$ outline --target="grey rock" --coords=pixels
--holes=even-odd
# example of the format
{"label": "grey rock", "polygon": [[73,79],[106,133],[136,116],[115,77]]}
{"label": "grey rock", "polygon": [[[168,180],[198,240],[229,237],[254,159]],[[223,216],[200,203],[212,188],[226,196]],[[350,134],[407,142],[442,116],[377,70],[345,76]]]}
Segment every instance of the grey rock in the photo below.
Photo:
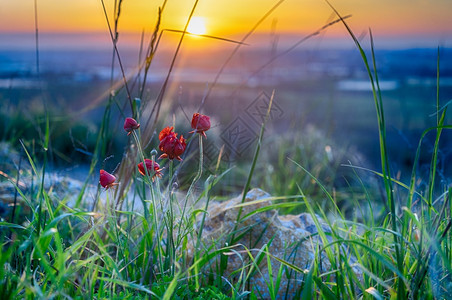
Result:
{"label": "grey rock", "polygon": [[[322,242],[317,233],[317,228],[311,215],[305,212],[299,215],[279,215],[277,211],[272,209],[252,214],[258,210],[271,205],[270,195],[259,189],[252,189],[247,193],[245,203],[251,203],[251,205],[242,206],[241,221],[235,226],[239,209],[237,205],[241,202],[241,196],[227,201],[219,202],[214,201],[209,206],[202,234],[202,240],[205,247],[213,246],[217,249],[227,246],[232,230],[236,229],[234,248],[226,254],[228,258],[227,268],[223,275],[226,280],[234,284],[241,281],[247,274],[252,273],[251,288],[256,289],[264,299],[270,299],[269,285],[271,280],[269,275],[270,269],[267,261],[266,248],[268,250],[274,282],[281,265],[278,259],[286,261],[303,271],[298,272],[284,266],[282,270],[282,279],[277,290],[277,298],[283,298],[287,294],[289,299],[293,298],[300,287],[304,276],[309,270],[318,254],[318,249],[322,247]],[[327,272],[332,268],[323,250],[321,257],[320,269]],[[332,232],[327,223],[317,216],[324,232]],[[244,284],[238,292],[244,292],[251,287]],[[219,265],[219,261],[210,263],[210,268],[214,269]],[[261,260],[257,259],[260,255]]]}

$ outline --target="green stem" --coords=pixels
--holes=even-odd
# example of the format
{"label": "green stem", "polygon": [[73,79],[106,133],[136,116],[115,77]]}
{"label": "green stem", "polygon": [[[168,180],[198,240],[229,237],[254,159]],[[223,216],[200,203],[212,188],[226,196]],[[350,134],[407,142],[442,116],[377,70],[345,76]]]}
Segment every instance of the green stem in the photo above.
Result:
{"label": "green stem", "polygon": [[[141,144],[140,140],[137,133],[136,134],[136,130],[133,130],[132,133],[133,136],[140,156],[140,161],[143,163],[144,171],[146,175],[146,177],[149,181],[150,183],[152,180],[152,174],[149,174],[149,172],[146,166],[145,159]],[[145,213],[145,217],[148,218],[149,216],[149,212],[144,201],[143,200],[143,205]],[[152,188],[152,183],[151,186]]]}
{"label": "green stem", "polygon": [[[155,172],[152,167],[152,175],[146,167],[145,159],[143,151],[139,137],[135,130],[133,130],[132,133],[137,146],[141,161],[143,164],[144,170],[149,183],[151,196],[151,202],[153,213],[152,215],[157,237],[157,241],[153,244],[157,245],[157,251],[159,263],[159,268],[162,275],[164,273],[162,253],[161,243],[160,242],[162,239],[160,232],[159,220],[157,218],[158,214],[156,196],[155,189],[152,183],[152,177]],[[146,203],[143,199],[142,203],[145,211],[145,218],[149,220],[149,211],[147,207]],[[154,161],[155,157],[152,157],[152,161]]]}
{"label": "green stem", "polygon": [[[197,173],[190,186],[185,199],[184,204],[181,215],[181,221],[184,216],[187,208],[188,200],[189,196],[190,196],[195,185],[197,181],[201,178],[202,174],[203,164],[203,148],[202,135],[198,134],[199,138],[199,164]],[[181,229],[183,224],[182,220],[179,224],[177,234],[178,238],[180,235]]]}
{"label": "green stem", "polygon": [[[203,138],[201,134],[198,134],[199,138],[199,165],[198,172],[193,181],[191,186],[190,187],[189,192],[195,185],[197,181],[201,176],[202,175],[203,161],[203,147],[202,138]],[[206,197],[207,197],[204,215],[202,220],[200,232],[199,231],[198,236],[194,251],[194,258],[195,262],[198,260],[199,256],[199,247],[203,224],[204,224],[205,216],[206,213],[209,200],[208,192],[207,190]],[[196,290],[199,290],[200,286],[199,281],[199,277],[197,276],[199,272],[199,267],[196,263],[195,268],[195,282]],[[184,205],[184,213],[185,211],[186,205],[188,197],[187,198]]]}
{"label": "green stem", "polygon": [[50,139],[49,134],[50,136],[50,131],[49,118],[47,110],[46,111],[46,125],[45,138],[43,147],[44,151],[44,161],[43,165],[42,172],[41,184],[38,197],[39,197],[38,221],[37,236],[39,236],[41,228],[42,222],[42,209],[44,194],[45,173],[48,159],[47,154]]}
{"label": "green stem", "polygon": [[167,266],[170,270],[170,276],[174,275],[175,268],[173,263],[175,259],[175,251],[173,231],[174,222],[173,201],[172,185],[173,179],[173,172],[174,164],[173,160],[169,160],[169,168],[168,191],[169,204],[168,211],[167,220],[165,223],[167,227],[167,251],[168,262]]}
{"label": "green stem", "polygon": [[438,160],[438,153],[440,137],[442,132],[442,126],[444,122],[446,110],[445,108],[440,118],[439,95],[439,88],[440,70],[439,66],[440,56],[439,49],[438,47],[437,60],[437,69],[436,92],[436,124],[437,128],[436,132],[436,136],[432,158],[430,169],[430,176],[428,192],[428,214],[429,222],[431,221],[432,207],[433,197],[434,197],[433,193],[435,182],[436,172]]}

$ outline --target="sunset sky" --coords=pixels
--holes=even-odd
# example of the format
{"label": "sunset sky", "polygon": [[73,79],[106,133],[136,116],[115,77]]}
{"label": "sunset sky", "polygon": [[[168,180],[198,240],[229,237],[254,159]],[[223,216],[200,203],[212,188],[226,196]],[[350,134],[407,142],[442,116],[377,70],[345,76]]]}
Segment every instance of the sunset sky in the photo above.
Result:
{"label": "sunset sky", "polygon": [[[431,46],[438,45],[451,45],[452,35],[452,0],[331,0],[331,2],[342,15],[352,15],[348,22],[357,35],[371,28],[375,37],[391,41],[406,41],[414,46],[422,46],[423,41]],[[194,14],[205,23],[206,34],[227,37],[240,37],[247,33],[261,17],[279,1],[273,0],[200,0]],[[50,0],[38,0],[38,25],[40,33],[68,33],[87,34],[96,32],[101,33],[108,32],[100,0],[82,0],[72,1]],[[259,33],[270,32],[273,25],[277,33],[306,34],[314,31],[330,20],[332,12],[324,0],[286,0],[257,28]],[[0,33],[11,37],[15,34],[34,33],[34,2],[30,0],[3,0],[0,6]],[[156,21],[158,7],[164,1],[124,0],[119,27],[121,32],[138,33],[144,30],[150,33]],[[183,29],[194,1],[180,0],[169,0],[165,9],[161,27],[171,29]],[[328,37],[341,37],[347,35],[342,25],[337,25],[328,29]],[[114,0],[104,0],[111,17]]]}

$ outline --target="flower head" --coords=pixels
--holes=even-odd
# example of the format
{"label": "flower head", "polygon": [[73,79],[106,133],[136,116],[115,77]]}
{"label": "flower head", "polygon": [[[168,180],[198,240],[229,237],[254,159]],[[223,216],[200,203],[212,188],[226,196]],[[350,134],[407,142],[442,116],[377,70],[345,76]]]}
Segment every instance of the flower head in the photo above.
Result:
{"label": "flower head", "polygon": [[194,133],[199,133],[206,137],[205,131],[209,130],[211,125],[210,121],[210,117],[202,114],[196,113],[194,113],[193,116],[191,123],[191,126],[194,130],[189,133],[191,133],[196,132]]}
{"label": "flower head", "polygon": [[[152,179],[154,182],[155,177],[162,177],[163,174],[161,172],[162,170],[157,162],[155,162],[149,159],[146,159],[144,160],[148,175],[152,175]],[[142,162],[138,164],[138,169],[141,175],[146,176],[146,171],[143,162]]]}
{"label": "flower head", "polygon": [[174,127],[167,127],[163,129],[159,134],[159,140],[161,141],[166,137],[170,135],[174,135],[177,136],[177,135],[173,130]]}
{"label": "flower head", "polygon": [[115,183],[116,179],[116,177],[102,169],[100,171],[100,177],[99,182],[103,188],[107,189],[116,185],[118,185],[118,183]]}
{"label": "flower head", "polygon": [[184,153],[186,146],[185,140],[182,135],[177,139],[177,133],[173,132],[173,127],[166,127],[160,132],[159,137],[160,142],[159,149],[164,153],[158,158],[165,158],[183,160],[179,157]]}
{"label": "flower head", "polygon": [[129,135],[133,132],[131,131],[138,129],[140,126],[135,119],[129,117],[125,119],[124,126],[124,130],[129,133],[126,135]]}

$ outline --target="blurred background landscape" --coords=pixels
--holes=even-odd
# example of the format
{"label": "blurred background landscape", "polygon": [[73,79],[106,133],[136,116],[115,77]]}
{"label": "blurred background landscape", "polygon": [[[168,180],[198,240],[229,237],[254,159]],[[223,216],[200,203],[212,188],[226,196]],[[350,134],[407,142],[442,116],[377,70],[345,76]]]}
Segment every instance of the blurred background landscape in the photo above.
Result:
{"label": "blurred background landscape", "polygon": [[[268,174],[284,167],[288,158],[301,159],[292,147],[297,147],[306,153],[319,154],[323,163],[334,162],[334,172],[349,163],[376,170],[380,170],[377,122],[372,94],[368,76],[357,49],[341,24],[337,23],[319,31],[322,27],[335,19],[330,8],[323,1],[266,1],[243,4],[239,1],[220,1],[215,8],[206,1],[200,3],[193,16],[202,24],[191,29],[195,35],[185,36],[167,87],[161,124],[174,124],[183,132],[187,132],[190,116],[201,107],[203,112],[212,116],[214,133],[209,135],[207,144],[208,158],[213,166],[220,149],[224,144],[227,165],[243,165],[252,156],[254,145],[270,95],[275,89],[274,108],[266,130],[267,160],[277,160]],[[0,12],[0,139],[20,149],[18,140],[23,139],[39,153],[38,140],[42,138],[45,104],[50,115],[52,156],[51,163],[57,168],[80,169],[76,176],[83,178],[86,166],[90,161],[108,98],[114,90],[115,102],[111,117],[111,137],[107,152],[109,159],[98,164],[113,171],[120,162],[126,143],[121,131],[122,122],[127,111],[125,90],[121,89],[122,77],[117,59],[113,59],[112,44],[100,2],[84,1],[68,4],[48,0],[39,2],[37,8],[30,4],[3,2]],[[409,177],[418,143],[423,131],[436,123],[437,58],[440,54],[440,101],[442,106],[452,98],[452,66],[451,29],[448,13],[452,7],[447,1],[401,1],[397,4],[387,1],[371,4],[348,0],[333,3],[344,16],[351,14],[347,21],[368,50],[370,45],[368,28],[373,29],[378,73],[385,106],[389,150],[394,172],[401,178]],[[143,1],[124,1],[118,24],[118,48],[134,97],[139,94],[138,88],[143,77],[138,68],[144,57],[143,50],[149,42],[156,21],[159,4],[148,4]],[[150,68],[142,101],[155,101],[168,72],[181,33],[166,31],[162,36],[157,53]],[[192,3],[177,1],[168,3],[162,15],[161,28],[183,30]],[[439,161],[444,183],[448,183],[451,172],[452,136],[447,130],[443,134]],[[422,144],[421,165],[428,166],[434,141],[433,135]],[[246,39],[229,61],[237,43],[198,36],[204,34],[236,41]],[[113,25],[112,3],[105,2]],[[244,135],[233,136],[234,129]],[[446,123],[450,123],[452,117],[448,113]],[[282,149],[287,142],[287,153]]]}

